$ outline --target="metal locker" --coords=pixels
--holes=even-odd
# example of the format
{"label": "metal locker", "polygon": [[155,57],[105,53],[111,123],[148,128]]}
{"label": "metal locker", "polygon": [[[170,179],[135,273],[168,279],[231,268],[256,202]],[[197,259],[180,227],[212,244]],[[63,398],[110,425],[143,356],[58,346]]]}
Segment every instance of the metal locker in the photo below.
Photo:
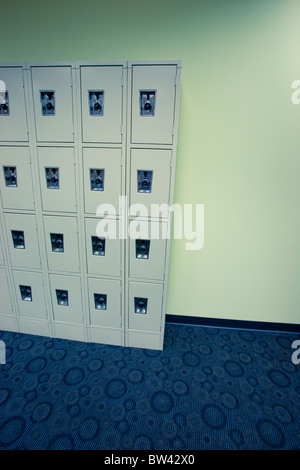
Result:
{"label": "metal locker", "polygon": [[131,205],[136,203],[143,204],[147,207],[149,217],[151,217],[151,204],[158,204],[169,203],[170,191],[170,170],[172,153],[171,150],[151,149],[131,149],[131,156],[130,181],[130,201]]}
{"label": "metal locker", "polygon": [[75,180],[74,157],[74,149],[65,147],[38,147],[38,154],[40,183],[43,211],[72,212],[76,212],[76,197]]}
{"label": "metal locker", "polygon": [[96,215],[97,207],[101,204],[111,204],[115,208],[111,215],[119,215],[119,197],[122,193],[122,185],[121,166],[122,150],[115,148],[83,148],[84,192],[84,196],[85,212]]}
{"label": "metal locker", "polygon": [[34,210],[34,199],[32,187],[32,181],[30,155],[28,147],[0,147],[0,176],[1,186],[2,204],[5,209],[21,209]]}
{"label": "metal locker", "polygon": [[132,143],[155,144],[172,144],[173,140],[174,111],[175,103],[175,94],[177,67],[174,65],[134,65],[132,68],[132,120],[131,139]]}
{"label": "metal locker", "polygon": [[23,72],[22,67],[2,67],[0,70],[0,141],[13,141],[24,142],[28,141],[28,131],[25,107],[24,84]]}
{"label": "metal locker", "polygon": [[72,92],[72,74],[71,67],[65,66],[51,66],[39,67],[33,66],[31,69],[36,133],[36,139],[40,142],[73,142],[74,138],[73,133],[73,115]]}
{"label": "metal locker", "polygon": [[107,327],[121,328],[121,282],[117,280],[111,280],[88,278],[89,301],[90,323],[92,325]]}
{"label": "metal locker", "polygon": [[163,288],[163,284],[157,284],[137,282],[129,282],[128,311],[129,318],[128,319],[128,323],[129,329],[157,332],[161,331],[162,310]]}
{"label": "metal locker", "polygon": [[8,282],[5,269],[0,269],[0,294],[1,298],[0,307],[0,313],[3,314],[13,314],[12,307],[9,291]]}
{"label": "metal locker", "polygon": [[[119,222],[117,219],[85,218],[86,238],[86,245],[87,267],[88,274],[94,274],[108,276],[120,276],[121,266],[121,242],[119,238]],[[112,224],[116,230],[115,234],[117,238],[109,238],[105,236],[97,237],[97,227],[98,223],[101,223],[105,220],[108,224]]]}
{"label": "metal locker", "polygon": [[55,271],[74,272],[79,272],[79,258],[78,235],[77,219],[74,217],[52,216],[44,216],[44,231],[46,243],[48,266],[49,270]]}
{"label": "metal locker", "polygon": [[[133,278],[138,278],[152,280],[164,280],[165,272],[166,243],[168,224],[164,222],[153,221],[151,222],[139,222],[138,232],[142,235],[129,239],[129,276]],[[151,228],[155,226],[159,238],[152,238],[152,232]]]}
{"label": "metal locker", "polygon": [[83,315],[81,291],[81,282],[79,277],[56,275],[50,274],[51,295],[53,308],[54,320],[57,321],[72,323],[83,323]]}
{"label": "metal locker", "polygon": [[11,262],[13,267],[17,267],[39,269],[41,268],[39,245],[37,233],[37,227],[35,215],[4,213],[7,237]]}
{"label": "metal locker", "polygon": [[46,313],[44,289],[41,273],[25,271],[18,271],[14,270],[13,273],[15,291],[20,315],[23,316],[35,318],[46,318],[47,314]]}
{"label": "metal locker", "polygon": [[82,122],[82,142],[122,143],[122,128],[123,96],[123,84],[122,82],[123,66],[81,66],[81,88]]}

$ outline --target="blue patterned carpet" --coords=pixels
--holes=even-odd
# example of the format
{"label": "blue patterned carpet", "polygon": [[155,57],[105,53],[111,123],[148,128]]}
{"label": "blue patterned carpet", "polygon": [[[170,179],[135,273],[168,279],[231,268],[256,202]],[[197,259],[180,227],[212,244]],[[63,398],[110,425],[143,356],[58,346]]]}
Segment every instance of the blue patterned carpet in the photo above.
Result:
{"label": "blue patterned carpet", "polygon": [[0,339],[6,343],[7,351],[6,364],[0,366],[0,449],[83,449],[126,450],[136,449],[153,450],[250,449],[300,449],[300,365],[294,365],[291,360],[293,340],[300,338],[297,334],[209,328],[166,324],[165,346],[162,352],[69,341],[7,332],[0,333]]}

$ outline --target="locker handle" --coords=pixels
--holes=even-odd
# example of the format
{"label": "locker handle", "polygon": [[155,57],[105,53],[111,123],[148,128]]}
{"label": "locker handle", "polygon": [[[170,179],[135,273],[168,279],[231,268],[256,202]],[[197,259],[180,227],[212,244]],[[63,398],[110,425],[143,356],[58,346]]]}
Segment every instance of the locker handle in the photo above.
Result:
{"label": "locker handle", "polygon": [[147,310],[148,298],[144,298],[134,297],[135,313],[138,314],[147,314]]}

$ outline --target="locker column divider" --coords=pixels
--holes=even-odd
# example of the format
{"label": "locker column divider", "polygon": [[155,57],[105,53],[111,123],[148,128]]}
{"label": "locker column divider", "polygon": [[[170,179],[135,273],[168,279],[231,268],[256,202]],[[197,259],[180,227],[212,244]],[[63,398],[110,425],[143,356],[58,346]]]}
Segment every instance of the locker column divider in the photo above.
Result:
{"label": "locker column divider", "polygon": [[81,136],[81,105],[80,82],[80,74],[78,64],[76,61],[72,67],[72,79],[73,87],[72,91],[73,99],[74,125],[74,148],[76,184],[77,219],[79,234],[79,249],[80,267],[81,287],[82,297],[83,317],[84,337],[85,341],[90,341],[89,328],[89,314],[88,295],[87,280],[86,257],[85,247],[86,245],[84,223],[83,185],[83,173],[81,157],[82,153]]}
{"label": "locker column divider", "polygon": [[132,79],[132,69],[127,60],[127,108],[126,121],[127,125],[126,130],[126,188],[125,186],[126,194],[126,210],[124,216],[124,226],[126,231],[125,246],[125,264],[126,262],[124,273],[124,311],[125,315],[124,334],[124,342],[125,346],[128,346],[128,334],[127,334],[129,327],[129,291],[128,287],[129,275],[129,242],[130,244],[128,228],[130,202],[130,171],[131,127],[132,85],[131,87]]}

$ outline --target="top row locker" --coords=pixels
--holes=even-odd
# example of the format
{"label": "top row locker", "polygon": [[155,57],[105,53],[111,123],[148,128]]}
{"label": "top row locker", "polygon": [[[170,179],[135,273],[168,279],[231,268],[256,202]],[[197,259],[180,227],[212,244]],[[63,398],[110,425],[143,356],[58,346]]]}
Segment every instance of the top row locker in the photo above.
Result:
{"label": "top row locker", "polygon": [[81,66],[81,102],[82,124],[82,142],[96,142],[122,144],[123,124],[123,67],[119,65],[112,66]]}
{"label": "top row locker", "polygon": [[36,140],[39,142],[73,142],[74,138],[73,119],[72,80],[72,72],[71,67],[66,66],[52,67],[35,67],[31,68],[35,120],[36,134]]}
{"label": "top row locker", "polygon": [[131,127],[131,142],[134,144],[173,144],[174,115],[176,90],[177,67],[173,65],[132,65],[132,92]]}
{"label": "top row locker", "polygon": [[22,67],[16,67],[0,67],[0,141],[28,142],[28,132],[25,105],[24,84],[24,80]]}

